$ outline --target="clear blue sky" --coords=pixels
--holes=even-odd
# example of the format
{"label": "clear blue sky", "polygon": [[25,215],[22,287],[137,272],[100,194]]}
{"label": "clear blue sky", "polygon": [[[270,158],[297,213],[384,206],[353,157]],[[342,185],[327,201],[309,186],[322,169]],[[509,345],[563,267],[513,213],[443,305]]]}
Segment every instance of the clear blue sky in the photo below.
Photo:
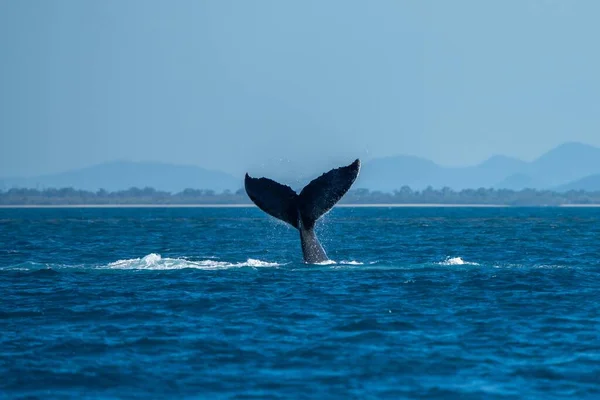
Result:
{"label": "clear blue sky", "polygon": [[117,159],[150,160],[198,165],[238,174],[270,158],[319,165],[404,153],[425,157],[446,165],[466,165],[479,162],[496,153],[531,159],[564,141],[578,141],[600,146],[600,23],[600,1],[524,0],[480,1],[348,1],[266,1],[42,0],[0,0],[0,176],[24,176],[56,172]]}

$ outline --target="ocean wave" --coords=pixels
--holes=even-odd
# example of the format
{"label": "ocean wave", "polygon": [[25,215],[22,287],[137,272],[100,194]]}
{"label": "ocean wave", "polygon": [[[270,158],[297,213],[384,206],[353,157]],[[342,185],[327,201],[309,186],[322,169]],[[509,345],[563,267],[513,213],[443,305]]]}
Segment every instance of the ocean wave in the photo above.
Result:
{"label": "ocean wave", "polygon": [[324,266],[328,266],[330,265],[335,266],[352,265],[350,266],[364,265],[364,263],[359,261],[353,260],[347,261],[343,260],[341,261],[327,260],[325,261],[316,263],[313,265]]}
{"label": "ocean wave", "polygon": [[443,261],[435,264],[448,266],[463,265],[472,265],[476,266],[481,264],[474,262],[465,261],[460,257],[448,257]]}
{"label": "ocean wave", "polygon": [[574,266],[554,264],[532,264],[534,265],[526,264],[520,264],[506,263],[504,264],[499,264],[493,265],[494,268],[499,269],[522,269],[526,268],[533,269],[553,270],[558,269],[577,269],[580,267]]}
{"label": "ocean wave", "polygon": [[331,260],[327,260],[325,261],[314,263],[314,265],[324,266],[328,265],[332,265],[337,264],[335,261]]}
{"label": "ocean wave", "polygon": [[[283,263],[273,262],[250,258],[245,261],[237,262],[232,262],[220,260],[216,257],[206,257],[200,260],[195,260],[182,257],[175,258],[163,257],[159,254],[155,253],[151,253],[143,257],[138,258],[122,259],[106,264],[70,265],[62,264],[27,262],[11,266],[3,269],[7,270],[16,271],[58,270],[73,268],[79,268],[121,270],[175,270],[188,268],[206,270],[218,270],[247,267],[251,268],[274,267],[279,267],[290,263]],[[328,260],[314,265],[334,268],[365,265],[364,263],[356,260],[347,260],[338,261]]]}
{"label": "ocean wave", "polygon": [[212,259],[194,261],[181,258],[163,258],[160,254],[151,253],[142,258],[126,259],[113,262],[99,268],[118,269],[160,270],[169,270],[191,268],[209,270],[213,270],[233,268],[248,267],[256,268],[261,267],[276,267],[282,264],[253,259],[249,258],[244,262],[233,263],[224,261],[219,261]]}
{"label": "ocean wave", "polygon": [[241,261],[223,260],[215,256],[204,256],[200,259],[189,258],[185,256],[175,257],[164,257],[156,253],[150,253],[143,257],[123,259],[106,263],[65,264],[60,263],[28,261],[3,267],[0,267],[0,271],[60,271],[80,269],[103,270],[174,270],[187,269],[210,270],[222,270],[240,268],[276,268],[289,266],[292,270],[313,270],[314,268],[328,270],[346,269],[367,270],[381,269],[390,270],[417,270],[430,267],[434,265],[446,267],[467,266],[490,267],[496,269],[527,269],[548,270],[571,269],[576,267],[566,265],[545,263],[536,264],[492,263],[480,263],[466,260],[461,257],[455,257],[449,256],[441,261],[434,261],[422,263],[416,263],[389,260],[383,261],[331,260],[308,265],[298,260],[291,260],[275,262],[251,258]]}
{"label": "ocean wave", "polygon": [[352,260],[350,261],[340,261],[339,264],[344,265],[364,265],[364,263],[359,261]]}

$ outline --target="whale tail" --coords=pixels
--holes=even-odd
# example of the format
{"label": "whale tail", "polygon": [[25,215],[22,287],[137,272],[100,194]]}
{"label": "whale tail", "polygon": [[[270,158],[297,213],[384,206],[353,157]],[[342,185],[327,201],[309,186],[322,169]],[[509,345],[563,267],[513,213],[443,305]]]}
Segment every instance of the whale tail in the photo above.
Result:
{"label": "whale tail", "polygon": [[[357,178],[360,168],[360,160],[356,159],[352,164],[328,171],[312,181],[298,194],[291,188],[267,178],[252,178],[246,172],[245,179],[245,189],[250,199],[262,210],[268,214],[285,222],[300,230],[305,260],[311,260],[323,258],[327,259],[313,232],[314,227],[318,219],[332,208],[346,193]],[[320,248],[321,255],[310,256],[311,249],[305,250],[306,246]],[[307,239],[315,243],[305,243]]]}
{"label": "whale tail", "polygon": [[350,165],[330,170],[312,181],[302,189],[299,195],[290,187],[279,183],[267,178],[253,178],[245,174],[245,189],[250,199],[262,210],[268,214],[298,228],[300,221],[305,228],[312,228],[318,219],[332,208],[343,196],[349,189],[357,177],[360,169],[360,162],[358,158]]}

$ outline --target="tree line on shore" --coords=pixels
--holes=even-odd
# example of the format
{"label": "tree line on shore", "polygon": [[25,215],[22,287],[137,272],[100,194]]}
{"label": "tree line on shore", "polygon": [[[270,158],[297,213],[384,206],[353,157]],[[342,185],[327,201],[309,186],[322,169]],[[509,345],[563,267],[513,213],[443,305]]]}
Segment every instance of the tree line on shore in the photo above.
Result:
{"label": "tree line on shore", "polygon": [[[406,185],[398,190],[388,193],[359,188],[351,190],[341,199],[340,204],[464,204],[526,206],[554,206],[570,204],[600,204],[600,191],[591,192],[581,191],[557,192],[546,190],[525,189],[517,191],[506,189],[478,188],[456,191],[449,188],[436,189],[429,187],[423,190],[413,190]],[[0,192],[0,205],[121,205],[141,204],[146,205],[233,204],[252,204],[244,189],[217,193],[212,190],[186,189],[178,193],[171,193],[150,188],[134,188],[126,190],[109,192],[105,190],[91,191],[63,188],[59,189],[51,188],[42,190],[21,188],[14,188]]]}

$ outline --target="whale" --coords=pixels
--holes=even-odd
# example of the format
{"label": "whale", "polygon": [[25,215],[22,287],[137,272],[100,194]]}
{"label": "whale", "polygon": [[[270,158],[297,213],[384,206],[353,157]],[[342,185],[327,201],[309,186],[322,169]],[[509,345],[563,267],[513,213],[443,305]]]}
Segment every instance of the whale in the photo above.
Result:
{"label": "whale", "polygon": [[332,169],[309,182],[298,194],[292,188],[265,177],[255,178],[246,173],[244,180],[245,191],[253,203],[260,209],[269,215],[287,223],[299,231],[304,262],[310,264],[322,263],[330,261],[315,232],[315,224],[325,214],[346,194],[358,176],[361,166],[360,159],[356,160],[350,164],[342,167]]}

